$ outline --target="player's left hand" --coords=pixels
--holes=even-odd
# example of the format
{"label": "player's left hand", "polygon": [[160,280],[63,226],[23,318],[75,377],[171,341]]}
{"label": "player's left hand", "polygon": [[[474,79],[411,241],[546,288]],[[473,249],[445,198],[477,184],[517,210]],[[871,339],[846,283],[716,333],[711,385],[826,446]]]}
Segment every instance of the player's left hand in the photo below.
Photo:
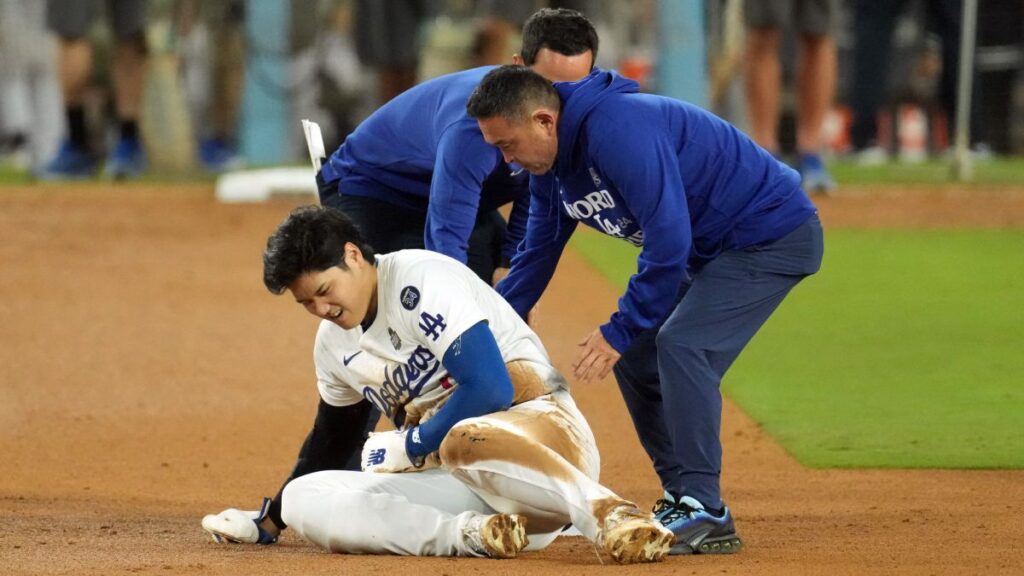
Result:
{"label": "player's left hand", "polygon": [[422,463],[418,466],[410,457],[406,450],[406,437],[410,430],[394,431],[371,433],[363,447],[361,457],[361,469],[366,472],[393,473],[417,470],[422,467]]}
{"label": "player's left hand", "polygon": [[598,327],[577,344],[580,348],[572,365],[575,377],[585,383],[595,378],[599,380],[604,378],[621,356],[606,340]]}

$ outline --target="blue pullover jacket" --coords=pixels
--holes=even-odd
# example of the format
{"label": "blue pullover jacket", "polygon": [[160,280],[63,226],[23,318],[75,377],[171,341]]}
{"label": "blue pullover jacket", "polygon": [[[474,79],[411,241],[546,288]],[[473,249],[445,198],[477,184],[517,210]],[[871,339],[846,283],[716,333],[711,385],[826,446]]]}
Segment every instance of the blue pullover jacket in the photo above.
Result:
{"label": "blue pullover jacket", "polygon": [[326,182],[337,182],[337,193],[375,198],[406,208],[427,212],[424,246],[465,263],[469,237],[478,213],[487,212],[514,201],[502,254],[510,259],[525,231],[529,199],[528,176],[525,172],[514,176],[498,150],[485,142],[476,121],[466,115],[466,102],[480,79],[494,67],[482,67],[439,77],[416,86],[392,99],[360,124],[322,167],[321,175]]}
{"label": "blue pullover jacket", "polygon": [[778,161],[734,127],[705,110],[671,98],[639,93],[637,83],[611,72],[597,69],[577,83],[555,83],[563,104],[558,123],[558,154],[551,172],[531,179],[531,202],[525,240],[506,279],[497,289],[524,318],[547,286],[566,243],[579,220],[604,233],[641,247],[636,271],[609,322],[600,327],[605,339],[622,354],[639,332],[653,327],[666,317],[688,269],[695,270],[724,251],[771,242],[790,233],[817,210],[801,189],[798,173]]}

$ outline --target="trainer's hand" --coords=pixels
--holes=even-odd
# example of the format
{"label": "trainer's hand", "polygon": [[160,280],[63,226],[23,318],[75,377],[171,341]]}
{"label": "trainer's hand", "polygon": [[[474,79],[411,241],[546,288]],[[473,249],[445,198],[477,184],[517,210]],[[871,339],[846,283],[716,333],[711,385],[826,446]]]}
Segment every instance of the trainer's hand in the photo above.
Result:
{"label": "trainer's hand", "polygon": [[273,544],[277,542],[280,530],[271,522],[266,521],[271,500],[265,497],[261,509],[256,511],[243,511],[236,509],[227,509],[217,514],[205,516],[200,525],[209,533],[216,543],[226,543]]}
{"label": "trainer's hand", "polygon": [[405,472],[420,469],[423,463],[414,463],[406,451],[406,436],[409,430],[376,433],[371,433],[363,447],[361,457],[361,469],[366,472],[389,473]]}
{"label": "trainer's hand", "polygon": [[577,344],[580,348],[572,365],[575,377],[585,383],[595,379],[603,379],[621,356],[606,340],[598,327]]}

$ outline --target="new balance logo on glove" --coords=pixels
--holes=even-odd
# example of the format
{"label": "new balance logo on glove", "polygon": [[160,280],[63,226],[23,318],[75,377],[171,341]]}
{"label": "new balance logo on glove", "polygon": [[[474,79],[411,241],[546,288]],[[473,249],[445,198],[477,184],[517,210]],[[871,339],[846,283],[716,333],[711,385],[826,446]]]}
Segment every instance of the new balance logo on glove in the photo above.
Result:
{"label": "new balance logo on glove", "polygon": [[365,467],[374,466],[382,464],[385,460],[387,450],[384,447],[379,449],[371,450],[367,458],[366,466]]}
{"label": "new balance logo on glove", "polygon": [[386,432],[372,433],[364,444],[361,456],[362,470],[366,472],[383,473],[393,473],[414,471],[421,469],[424,463],[422,458],[417,458],[415,462],[407,453],[406,442],[409,430],[396,430]]}

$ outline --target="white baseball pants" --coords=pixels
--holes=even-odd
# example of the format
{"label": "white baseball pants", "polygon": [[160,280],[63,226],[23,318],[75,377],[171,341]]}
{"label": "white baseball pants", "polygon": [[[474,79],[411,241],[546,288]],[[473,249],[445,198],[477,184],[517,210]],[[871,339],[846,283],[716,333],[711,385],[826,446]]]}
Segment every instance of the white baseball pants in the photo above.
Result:
{"label": "white baseball pants", "polygon": [[468,555],[460,530],[474,513],[516,513],[526,515],[531,550],[546,547],[570,522],[587,538],[595,540],[605,512],[624,501],[597,481],[600,463],[592,432],[567,391],[560,390],[500,412],[461,421],[449,432],[439,451],[444,468],[411,473],[393,474],[335,471],[318,472],[295,479],[284,489],[281,518],[303,538],[330,551],[350,553],[384,553],[427,556]]}

